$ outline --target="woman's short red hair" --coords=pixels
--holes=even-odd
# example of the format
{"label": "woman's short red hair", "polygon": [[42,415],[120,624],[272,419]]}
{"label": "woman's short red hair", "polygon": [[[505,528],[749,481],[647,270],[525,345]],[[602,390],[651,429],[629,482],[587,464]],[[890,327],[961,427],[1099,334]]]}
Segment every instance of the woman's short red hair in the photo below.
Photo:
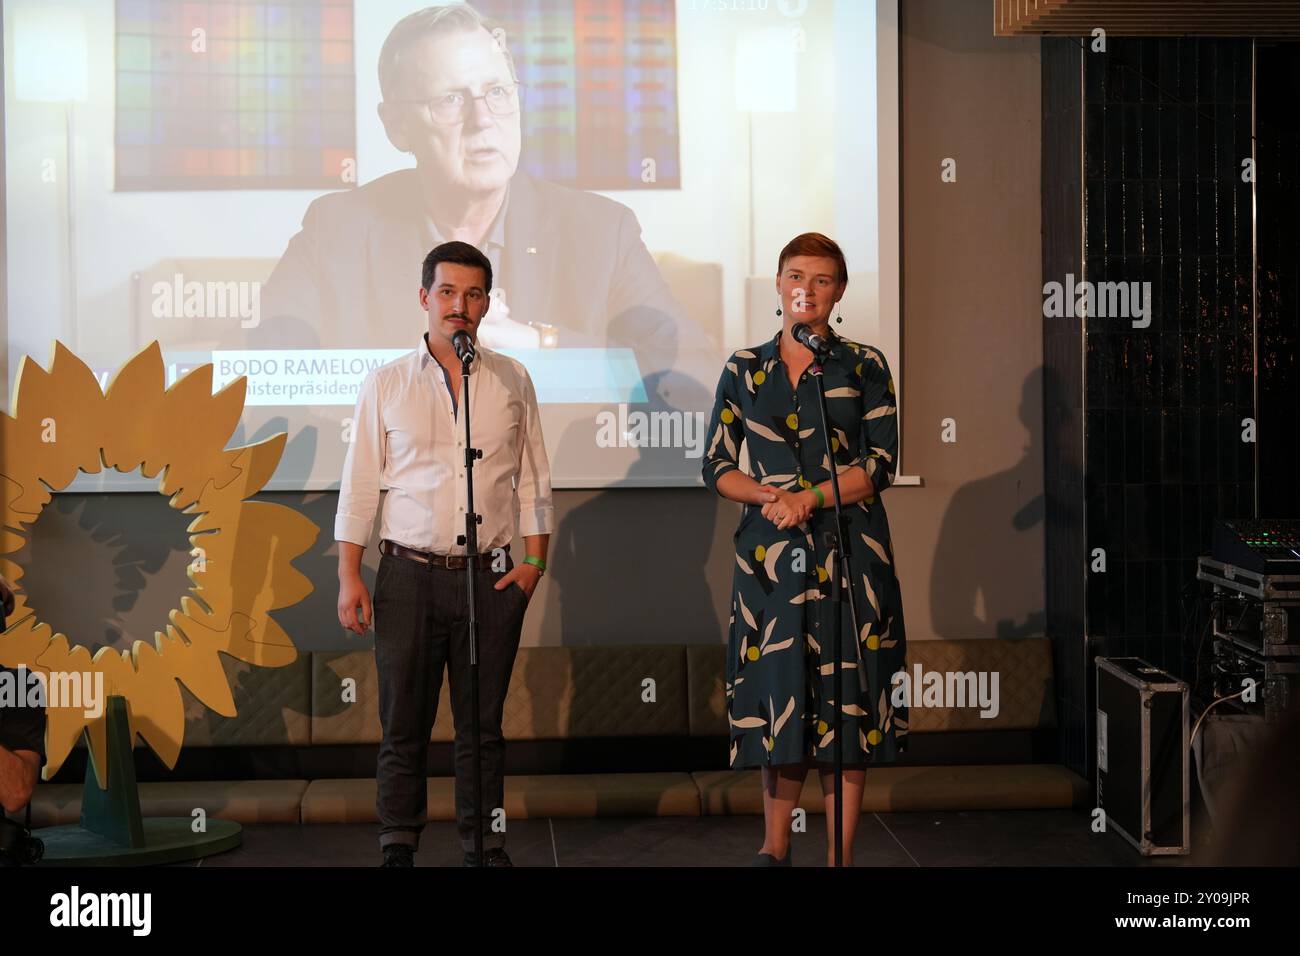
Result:
{"label": "woman's short red hair", "polygon": [[781,251],[778,263],[778,276],[782,273],[787,260],[796,256],[824,257],[834,259],[838,265],[839,280],[843,285],[848,283],[848,273],[845,257],[839,245],[833,240],[821,233],[811,232],[795,236]]}

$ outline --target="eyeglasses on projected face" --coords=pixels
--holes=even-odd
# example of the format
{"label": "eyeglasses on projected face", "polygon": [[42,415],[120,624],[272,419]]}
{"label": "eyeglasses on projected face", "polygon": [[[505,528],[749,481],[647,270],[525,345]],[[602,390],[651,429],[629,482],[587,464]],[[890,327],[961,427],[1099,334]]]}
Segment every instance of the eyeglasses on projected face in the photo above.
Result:
{"label": "eyeglasses on projected face", "polygon": [[519,111],[518,89],[522,84],[516,82],[508,84],[498,84],[491,87],[482,95],[471,96],[469,89],[449,90],[427,100],[393,100],[394,103],[424,106],[430,122],[439,125],[453,125],[463,122],[469,115],[475,101],[483,99],[490,113],[499,116],[509,116]]}

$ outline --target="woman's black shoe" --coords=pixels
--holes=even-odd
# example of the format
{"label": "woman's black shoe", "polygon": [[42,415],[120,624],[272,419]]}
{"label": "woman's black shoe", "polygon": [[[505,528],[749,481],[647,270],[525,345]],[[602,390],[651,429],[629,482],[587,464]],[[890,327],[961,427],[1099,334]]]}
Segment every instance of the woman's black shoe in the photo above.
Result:
{"label": "woman's black shoe", "polygon": [[[490,867],[512,867],[513,864],[504,848],[499,847],[484,850],[484,865]],[[471,867],[478,865],[476,855],[471,851],[465,853],[464,866]]]}
{"label": "woman's black shoe", "polygon": [[408,844],[389,844],[383,848],[384,859],[381,867],[413,867],[413,856],[414,848]]}

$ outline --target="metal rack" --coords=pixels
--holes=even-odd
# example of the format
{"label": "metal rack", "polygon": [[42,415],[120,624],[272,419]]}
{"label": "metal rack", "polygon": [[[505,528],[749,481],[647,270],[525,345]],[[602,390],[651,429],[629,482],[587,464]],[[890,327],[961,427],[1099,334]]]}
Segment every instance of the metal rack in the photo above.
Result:
{"label": "metal rack", "polygon": [[1247,679],[1254,681],[1255,691],[1252,700],[1244,696],[1223,705],[1244,714],[1263,714],[1267,721],[1277,721],[1290,705],[1300,698],[1300,573],[1267,574],[1218,560],[1206,555],[1198,560],[1197,579],[1212,584],[1211,618],[1212,622],[1214,697],[1226,697],[1240,693]]}

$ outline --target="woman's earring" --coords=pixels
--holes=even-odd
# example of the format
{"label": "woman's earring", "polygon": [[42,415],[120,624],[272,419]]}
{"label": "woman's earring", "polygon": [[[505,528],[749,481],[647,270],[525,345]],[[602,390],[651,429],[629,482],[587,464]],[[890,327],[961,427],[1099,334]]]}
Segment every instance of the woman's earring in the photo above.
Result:
{"label": "woman's earring", "polygon": [[838,324],[842,324],[843,320],[842,313],[836,316],[836,323]]}
{"label": "woman's earring", "polygon": [[779,317],[783,314],[782,310],[779,306],[774,313]]}

